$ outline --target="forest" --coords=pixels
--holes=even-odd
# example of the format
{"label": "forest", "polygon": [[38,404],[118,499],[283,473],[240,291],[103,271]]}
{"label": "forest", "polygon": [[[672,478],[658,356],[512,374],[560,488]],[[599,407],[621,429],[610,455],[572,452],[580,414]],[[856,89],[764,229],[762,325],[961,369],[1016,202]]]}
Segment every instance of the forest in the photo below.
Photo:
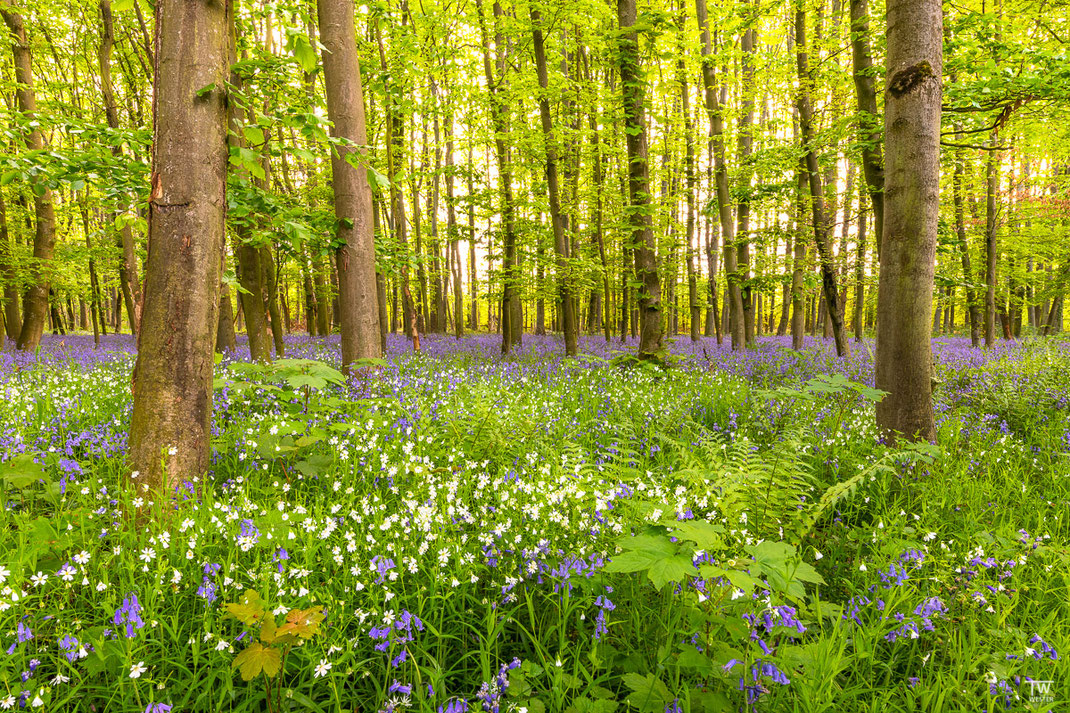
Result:
{"label": "forest", "polygon": [[1070,512],[1070,345],[1063,311],[1070,286],[1070,43],[1070,5],[1061,0],[39,0],[0,0],[0,710],[155,713],[222,711],[349,713],[714,713],[720,711],[1061,711],[1070,703]]}

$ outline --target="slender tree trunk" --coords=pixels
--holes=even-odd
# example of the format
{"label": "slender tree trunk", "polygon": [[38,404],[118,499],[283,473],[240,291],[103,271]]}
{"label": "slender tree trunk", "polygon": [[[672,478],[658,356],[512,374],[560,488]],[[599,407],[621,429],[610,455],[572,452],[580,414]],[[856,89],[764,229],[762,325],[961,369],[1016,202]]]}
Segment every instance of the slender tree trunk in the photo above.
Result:
{"label": "slender tree trunk", "polygon": [[[995,340],[996,297],[997,245],[998,217],[999,170],[996,150],[987,151],[985,176],[986,196],[986,221],[985,225],[986,275],[985,330],[985,347],[993,347]],[[994,132],[990,143],[994,146],[997,138]]]}
{"label": "slender tree trunk", "polygon": [[952,182],[955,228],[960,251],[963,274],[963,279],[966,285],[966,298],[971,339],[971,343],[974,348],[978,347],[980,343],[981,318],[978,292],[973,286],[973,272],[967,234],[965,226],[963,191],[963,158],[961,149],[957,151]]}
{"label": "slender tree trunk", "polygon": [[816,244],[820,260],[822,277],[822,290],[824,294],[828,318],[831,322],[838,356],[847,356],[851,352],[843,329],[842,316],[832,252],[829,244],[828,223],[826,219],[822,178],[813,144],[814,134],[810,90],[810,86],[813,80],[809,65],[806,35],[806,15],[802,5],[799,1],[796,6],[795,29],[795,43],[800,86],[797,100],[800,128],[800,136],[804,149],[804,157],[810,192],[812,220]]}
{"label": "slender tree trunk", "polygon": [[520,344],[522,332],[521,312],[517,286],[519,276],[516,245],[515,209],[512,182],[513,176],[511,155],[506,141],[508,137],[508,109],[501,95],[505,66],[505,42],[500,29],[500,19],[504,13],[498,0],[494,1],[495,31],[494,45],[497,55],[497,78],[491,61],[490,42],[482,0],[476,0],[476,9],[482,37],[484,70],[490,98],[492,121],[495,133],[495,148],[498,161],[498,172],[504,245],[504,257],[501,271],[503,284],[501,328],[503,337],[502,354],[509,354],[513,346]]}
{"label": "slender tree trunk", "polygon": [[677,80],[680,86],[681,109],[684,127],[685,156],[686,204],[687,211],[685,236],[686,246],[686,261],[688,281],[689,332],[692,343],[700,340],[701,306],[699,302],[695,255],[695,235],[697,204],[697,187],[693,127],[690,105],[690,93],[687,78],[687,69],[684,52],[684,34],[686,19],[686,13],[682,11],[679,17]]}
{"label": "slender tree trunk", "polygon": [[557,163],[557,146],[552,123],[548,91],[549,84],[540,12],[533,5],[530,10],[537,75],[540,88],[539,110],[545,149],[545,171],[548,187],[549,207],[554,240],[556,263],[556,290],[561,310],[566,356],[575,356],[578,352],[578,329],[574,303],[570,282],[565,233],[565,218],[561,207]]}
{"label": "slender tree trunk", "polygon": [[[133,234],[129,222],[124,221],[119,231],[119,241],[122,256],[119,265],[119,281],[128,318],[128,323],[132,334],[137,334],[140,316],[140,308],[141,298]],[[110,68],[111,55],[114,42],[113,22],[110,0],[100,0],[99,7],[102,23],[102,37],[98,55],[98,60],[102,92],[108,126],[114,132],[119,130],[118,112],[112,82]],[[111,150],[116,159],[122,156],[122,151],[119,145],[113,143]]]}
{"label": "slender tree trunk", "polygon": [[879,283],[875,373],[875,387],[889,393],[876,407],[877,427],[894,438],[936,440],[932,397],[932,363],[930,322],[939,213],[940,179],[939,143],[940,139],[943,59],[942,10],[940,0],[889,0],[887,12],[887,61],[888,73],[885,108],[886,198]]}
{"label": "slender tree trunk", "polygon": [[[753,26],[744,30],[741,40],[741,69],[742,81],[741,112],[737,137],[737,147],[740,170],[737,182],[743,189],[740,198],[736,201],[737,239],[736,255],[745,344],[749,347],[755,347],[755,296],[752,291],[750,280],[750,193],[753,181],[753,170],[751,163],[754,123],[754,78],[753,57],[755,53],[756,31]],[[751,16],[749,21],[754,23],[753,10],[748,8],[745,13]]]}
{"label": "slender tree trunk", "polygon": [[149,240],[142,327],[138,337],[138,355],[133,377],[134,395],[127,457],[138,482],[159,490],[204,477],[210,462],[213,360],[224,231],[227,154],[227,116],[225,88],[228,78],[230,3],[189,3],[184,0],[157,0],[155,7],[158,39],[153,97],[155,121],[149,214]]}
{"label": "slender tree trunk", "polygon": [[[234,322],[233,306],[229,286],[221,281],[219,287],[219,312],[217,322],[215,349],[217,353],[227,353],[234,352],[237,346]],[[225,271],[225,249],[221,258],[221,273]]]}
{"label": "slender tree trunk", "polygon": [[868,0],[850,0],[852,62],[854,83],[858,109],[857,118],[858,122],[859,140],[862,145],[862,165],[864,179],[873,210],[875,242],[878,256],[880,255],[884,216],[884,173],[881,146],[881,123],[878,111],[871,49]]}
{"label": "slender tree trunk", "polygon": [[[9,236],[5,201],[1,190],[0,193],[0,280],[3,286],[3,314],[6,338],[17,341],[21,327],[15,269],[12,260],[12,248]],[[4,343],[0,339],[0,346]]]}
{"label": "slender tree trunk", "polygon": [[708,21],[706,0],[695,0],[697,21],[702,34],[702,71],[705,93],[705,104],[710,124],[710,134],[713,150],[717,205],[724,253],[724,265],[729,296],[723,309],[728,310],[732,350],[742,350],[745,345],[745,331],[742,296],[738,271],[738,254],[735,242],[735,225],[729,187],[728,170],[724,155],[724,135],[723,114],[719,97],[715,66],[716,59],[713,53]]}
{"label": "slender tree trunk", "polygon": [[267,310],[270,321],[273,344],[276,357],[282,358],[285,353],[285,344],[284,337],[285,331],[279,307],[277,277],[277,267],[272,254],[272,246],[267,244],[260,247],[260,264],[263,276],[263,285]]}
{"label": "slender tree trunk", "polygon": [[[39,177],[31,180],[34,204],[35,234],[33,245],[33,262],[30,268],[32,281],[23,298],[23,318],[17,344],[18,350],[33,351],[39,344],[48,318],[51,266],[55,243],[55,216],[52,191]],[[44,136],[36,120],[36,95],[30,47],[23,19],[14,5],[9,4],[0,14],[14,38],[13,49],[18,110],[29,128],[25,136],[26,148],[32,152],[44,151]]]}
{"label": "slender tree trunk", "polygon": [[[339,290],[342,366],[346,371],[356,360],[381,356],[378,299],[375,275],[375,250],[372,220],[372,197],[365,166],[365,149],[351,146],[335,146],[331,158],[335,214],[337,219],[336,256]],[[356,48],[352,0],[316,0],[321,40],[325,48],[323,62],[328,114],[333,124],[332,135],[361,148],[367,143],[361,75]]]}
{"label": "slender tree trunk", "polygon": [[795,193],[796,197],[796,216],[794,238],[794,260],[791,287],[792,315],[791,322],[792,345],[795,350],[802,350],[806,329],[806,296],[805,291],[806,257],[805,223],[806,207],[805,195],[807,190],[808,173],[806,169],[804,160],[800,159],[800,164],[797,173]]}
{"label": "slender tree trunk", "polygon": [[617,0],[619,29],[619,64],[624,105],[624,129],[627,136],[629,204],[625,211],[635,258],[635,269],[641,286],[637,301],[640,315],[640,339],[638,347],[638,358],[660,360],[663,332],[660,282],[655,257],[655,245],[650,216],[650,193],[648,171],[647,139],[643,101],[644,80],[640,72],[638,33],[635,28],[637,11],[636,0]]}

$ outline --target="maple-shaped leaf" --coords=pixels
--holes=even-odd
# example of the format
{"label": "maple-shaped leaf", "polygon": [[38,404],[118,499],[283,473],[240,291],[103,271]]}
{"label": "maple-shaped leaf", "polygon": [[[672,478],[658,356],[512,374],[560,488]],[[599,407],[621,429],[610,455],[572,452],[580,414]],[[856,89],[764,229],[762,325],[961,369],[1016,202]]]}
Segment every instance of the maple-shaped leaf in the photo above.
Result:
{"label": "maple-shaped leaf", "polygon": [[240,667],[241,674],[244,681],[250,681],[262,672],[270,678],[278,674],[281,669],[281,654],[277,649],[266,647],[257,641],[236,655],[231,668]]}
{"label": "maple-shaped leaf", "polygon": [[278,630],[280,635],[285,634],[292,634],[304,639],[308,639],[319,633],[319,626],[325,618],[322,610],[315,608],[300,610],[291,610],[286,617],[286,621]]}
{"label": "maple-shaped leaf", "polygon": [[265,618],[267,613],[265,606],[258,593],[253,590],[247,590],[237,603],[229,603],[225,605],[226,611],[246,625],[251,626]]}

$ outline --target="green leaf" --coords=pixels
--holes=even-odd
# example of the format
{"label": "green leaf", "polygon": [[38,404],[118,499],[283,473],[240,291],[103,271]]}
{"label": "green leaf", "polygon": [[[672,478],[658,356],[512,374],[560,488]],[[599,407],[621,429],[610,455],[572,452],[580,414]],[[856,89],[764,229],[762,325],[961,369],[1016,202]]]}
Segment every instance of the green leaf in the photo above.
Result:
{"label": "green leaf", "polygon": [[116,12],[125,12],[134,9],[135,0],[115,0],[112,4],[112,9]]}
{"label": "green leaf", "polygon": [[12,182],[19,176],[21,172],[17,170],[12,169],[4,172],[3,174],[0,174],[0,186],[8,185]]}
{"label": "green leaf", "polygon": [[263,673],[270,678],[278,674],[281,669],[281,655],[279,651],[273,648],[266,647],[257,641],[236,655],[231,668],[240,668],[241,675],[244,681],[249,681]]}
{"label": "green leaf", "polygon": [[305,73],[312,73],[316,68],[318,64],[316,54],[307,36],[300,33],[295,33],[291,38],[291,51]]}
{"label": "green leaf", "polygon": [[264,133],[260,128],[253,126],[245,126],[243,129],[243,135],[248,143],[254,145],[259,145],[264,143],[265,138]]}
{"label": "green leaf", "polygon": [[660,559],[654,562],[648,570],[648,577],[654,585],[659,590],[669,582],[681,582],[685,577],[697,575],[698,571],[693,565],[689,556],[679,555],[673,557]]}
{"label": "green leaf", "polygon": [[640,713],[662,713],[667,705],[672,702],[673,698],[664,683],[653,674],[648,673],[644,677],[634,672],[623,675],[622,680],[632,692],[627,698],[628,703],[639,709]]}

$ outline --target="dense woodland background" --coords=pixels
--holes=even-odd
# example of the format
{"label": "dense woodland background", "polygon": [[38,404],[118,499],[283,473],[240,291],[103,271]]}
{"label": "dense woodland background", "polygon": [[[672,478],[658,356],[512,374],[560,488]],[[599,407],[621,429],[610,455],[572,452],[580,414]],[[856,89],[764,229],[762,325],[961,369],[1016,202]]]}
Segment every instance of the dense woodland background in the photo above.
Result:
{"label": "dense woodland background", "polygon": [[[637,334],[637,279],[625,211],[629,204],[617,17],[604,2],[404,1],[361,4],[355,11],[364,88],[381,310],[388,331],[453,332],[501,330],[503,305],[515,315],[508,342],[564,328],[566,297],[582,330],[611,338]],[[859,337],[874,323],[878,253],[874,215],[882,209],[883,4],[856,2],[683,4],[658,0],[638,8],[638,59],[644,79],[652,222],[665,332],[730,338],[737,348],[765,333],[833,334],[821,288],[821,262],[833,273],[847,329]],[[47,292],[48,326],[54,331],[135,332],[141,306],[153,111],[154,48],[152,6],[140,0],[85,2],[43,0],[5,7],[8,51],[0,64],[4,147],[0,197],[0,267],[6,336],[18,341],[27,301],[35,290]],[[939,334],[970,329],[976,341],[1060,331],[1070,272],[1067,207],[1070,12],[1047,1],[945,4],[941,211],[932,327]],[[315,8],[303,2],[239,2],[234,4],[235,59],[230,80],[230,169],[227,181],[227,248],[218,348],[234,347],[234,327],[248,330],[254,356],[282,353],[284,332],[330,333],[339,322],[328,129]],[[819,201],[799,164],[809,151],[820,161]],[[800,130],[798,102],[807,94],[813,115]],[[718,182],[729,197],[728,210],[718,215]],[[548,159],[557,165],[549,188]]]}

